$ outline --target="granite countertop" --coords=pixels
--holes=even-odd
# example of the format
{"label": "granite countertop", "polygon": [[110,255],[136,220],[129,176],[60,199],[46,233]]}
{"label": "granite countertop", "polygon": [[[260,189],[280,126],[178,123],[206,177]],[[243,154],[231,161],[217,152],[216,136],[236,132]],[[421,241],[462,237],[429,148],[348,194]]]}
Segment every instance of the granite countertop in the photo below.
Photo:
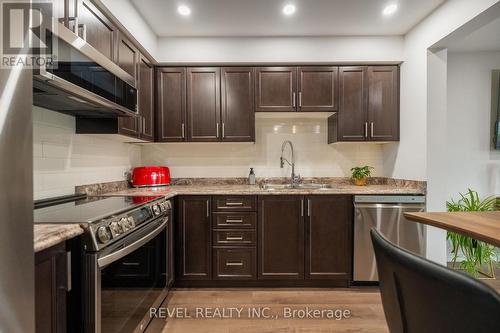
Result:
{"label": "granite countertop", "polygon": [[38,252],[44,250],[62,242],[77,236],[83,233],[83,229],[77,224],[38,224],[34,226],[34,252]]}
{"label": "granite countertop", "polygon": [[[330,188],[314,189],[287,189],[269,190],[263,189],[258,185],[230,184],[223,182],[210,182],[206,183],[200,182],[184,185],[174,185],[166,187],[146,188],[135,188],[121,189],[116,191],[102,194],[116,196],[122,195],[129,196],[144,196],[153,195],[164,196],[168,198],[178,195],[275,195],[294,194],[298,195],[321,194],[351,194],[355,195],[370,194],[408,194],[412,195],[425,194],[426,190],[425,183],[421,182],[397,180],[374,181],[373,183],[366,186],[356,186],[343,179],[335,180],[330,179],[327,183],[333,186]],[[320,183],[320,181],[316,180],[312,182]]]}

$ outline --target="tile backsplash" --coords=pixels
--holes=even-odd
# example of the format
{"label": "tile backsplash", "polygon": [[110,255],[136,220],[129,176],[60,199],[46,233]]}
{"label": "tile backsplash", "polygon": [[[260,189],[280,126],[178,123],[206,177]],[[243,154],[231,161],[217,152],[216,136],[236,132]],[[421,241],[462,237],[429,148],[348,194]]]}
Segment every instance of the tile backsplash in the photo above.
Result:
{"label": "tile backsplash", "polygon": [[35,199],[43,198],[74,193],[76,185],[125,180],[125,172],[132,167],[141,164],[141,147],[139,146],[108,139],[86,135],[75,135],[75,117],[33,106],[34,144],[34,187]]}
{"label": "tile backsplash", "polygon": [[[349,176],[351,166],[368,164],[375,167],[375,176],[384,176],[382,145],[371,143],[340,143],[332,145],[327,145],[327,118],[289,118],[289,114],[282,117],[262,117],[258,115],[256,121],[256,143],[175,143],[148,145],[144,145],[142,149],[142,162],[145,164],[170,166],[172,177],[178,178],[199,177],[247,177],[250,167],[254,167],[257,177],[281,177],[290,175],[290,167],[280,168],[279,163],[282,141],[291,140],[294,145],[296,164],[296,173],[300,174],[305,177],[338,177]],[[289,156],[288,147],[285,157]]]}

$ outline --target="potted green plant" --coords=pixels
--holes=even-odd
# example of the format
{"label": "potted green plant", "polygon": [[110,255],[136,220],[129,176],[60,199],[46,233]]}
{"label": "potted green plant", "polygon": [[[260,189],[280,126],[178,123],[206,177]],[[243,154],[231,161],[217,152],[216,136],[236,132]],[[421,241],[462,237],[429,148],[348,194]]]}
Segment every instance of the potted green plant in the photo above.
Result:
{"label": "potted green plant", "polygon": [[[476,240],[470,237],[452,232],[447,232],[447,240],[450,241],[452,258],[452,267],[466,272],[475,277],[484,276],[488,278],[494,278],[493,262],[497,261],[497,254],[494,246],[484,242]],[[466,194],[459,193],[460,197],[458,201],[452,200],[446,203],[448,211],[453,212],[476,211],[490,211],[495,210],[496,197],[489,197],[481,200],[477,192],[469,189]],[[456,265],[460,255],[461,260],[458,266]],[[489,272],[484,272],[484,267],[488,268]]]}
{"label": "potted green plant", "polygon": [[360,186],[364,186],[367,184],[367,180],[371,175],[371,170],[375,168],[368,166],[359,166],[351,168],[352,176],[353,182],[354,180],[355,185]]}

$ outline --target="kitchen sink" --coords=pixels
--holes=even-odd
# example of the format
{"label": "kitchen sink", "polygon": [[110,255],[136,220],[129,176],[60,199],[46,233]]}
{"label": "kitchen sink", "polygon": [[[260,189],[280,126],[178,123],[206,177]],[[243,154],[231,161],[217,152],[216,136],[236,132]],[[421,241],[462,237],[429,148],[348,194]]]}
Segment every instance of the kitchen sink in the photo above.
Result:
{"label": "kitchen sink", "polygon": [[263,184],[262,183],[261,188],[265,190],[277,190],[296,189],[328,189],[332,188],[332,184],[327,184],[305,183],[301,183],[299,184]]}

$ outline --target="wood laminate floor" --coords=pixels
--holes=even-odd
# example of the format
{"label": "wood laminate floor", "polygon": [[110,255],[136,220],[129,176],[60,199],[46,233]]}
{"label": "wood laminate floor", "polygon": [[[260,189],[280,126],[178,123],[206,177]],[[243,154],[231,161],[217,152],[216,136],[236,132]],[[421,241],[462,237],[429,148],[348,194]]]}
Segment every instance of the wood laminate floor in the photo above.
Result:
{"label": "wood laminate floor", "polygon": [[[163,333],[266,333],[270,332],[289,333],[320,333],[367,332],[371,333],[388,332],[381,303],[380,295],[377,287],[354,287],[349,289],[215,289],[178,289],[171,291],[167,300],[167,307],[170,311],[175,310],[180,311],[175,318],[167,319],[167,324],[161,329],[148,330],[148,333],[155,331]],[[301,318],[307,309],[319,310],[319,318]],[[254,317],[261,311],[271,318],[253,318],[248,313],[254,311]],[[217,318],[218,314],[216,309],[225,310],[221,315],[231,316],[231,318]],[[344,310],[350,311],[349,318],[336,319],[344,316]],[[192,318],[180,318],[185,315],[184,310]],[[203,318],[206,316],[215,316],[216,318]],[[296,318],[286,318],[287,314]],[[242,311],[238,319],[238,310]],[[230,308],[234,308],[231,315]],[[309,311],[310,316],[315,314]]]}

